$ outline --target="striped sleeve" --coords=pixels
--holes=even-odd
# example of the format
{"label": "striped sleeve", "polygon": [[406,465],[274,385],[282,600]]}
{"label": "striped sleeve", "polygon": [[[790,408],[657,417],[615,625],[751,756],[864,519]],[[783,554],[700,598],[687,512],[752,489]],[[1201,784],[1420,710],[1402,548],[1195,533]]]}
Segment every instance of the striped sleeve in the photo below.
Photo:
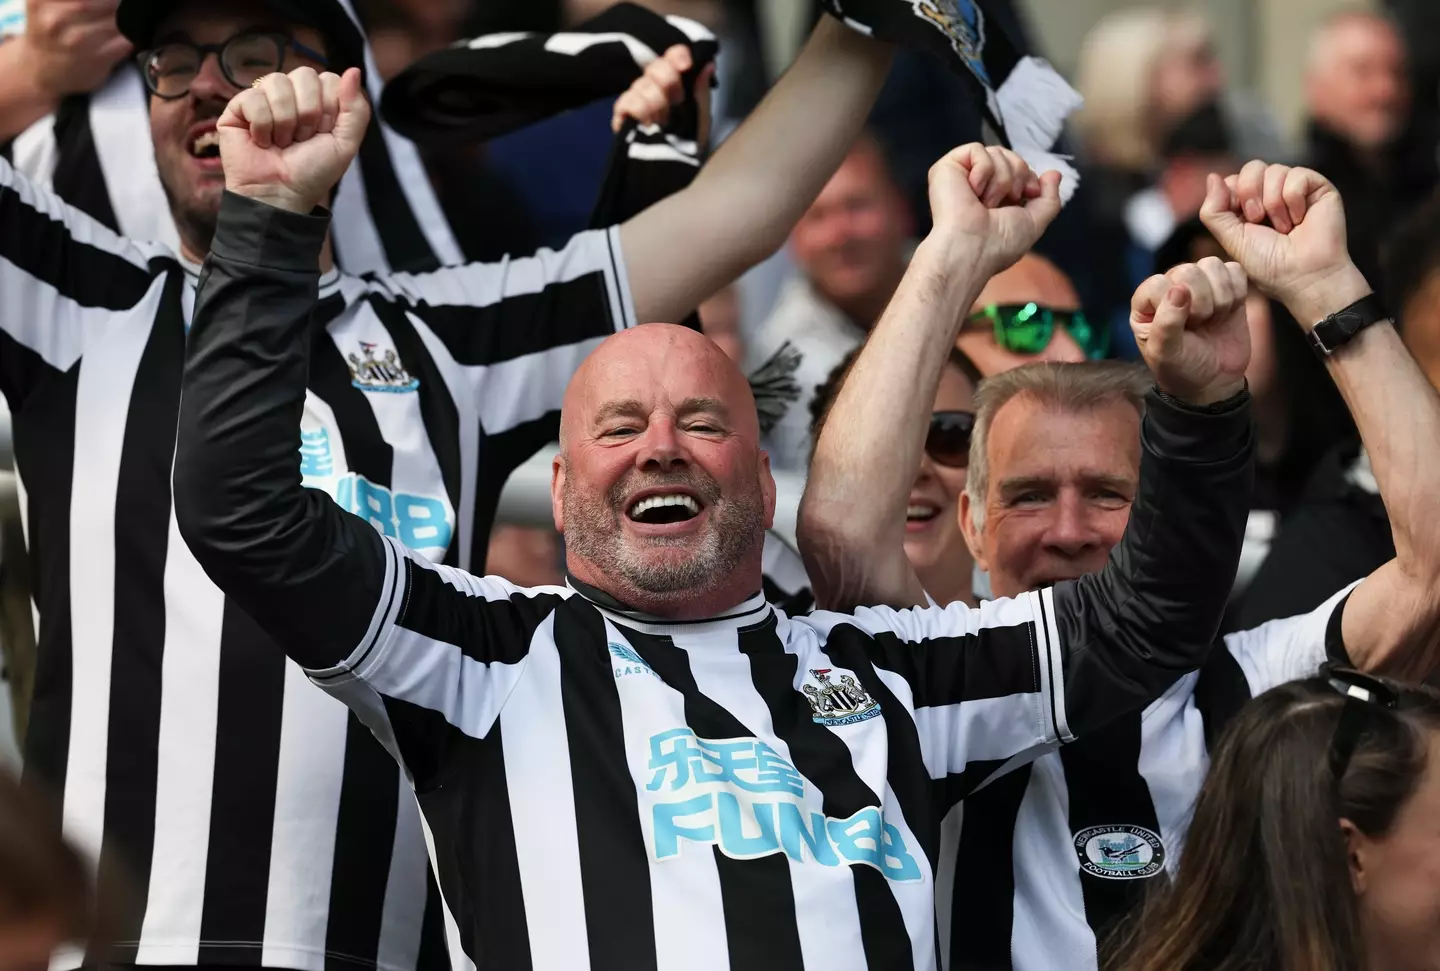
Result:
{"label": "striped sleeve", "polygon": [[452,357],[461,366],[486,367],[542,353],[552,349],[586,343],[634,325],[634,311],[620,245],[618,227],[580,232],[559,250],[543,248],[532,255],[506,258],[492,263],[472,263],[421,274],[394,274],[376,279],[377,286],[393,298],[409,304]]}
{"label": "striped sleeve", "polygon": [[[57,371],[67,371],[115,319],[115,312],[134,308],[150,290],[154,280],[149,262],[158,252],[126,240],[46,190],[40,188],[0,158],[0,294],[4,304],[0,319],[0,383],[15,408],[33,389],[35,378],[31,365],[40,361]],[[27,353],[13,353],[22,347]]]}
{"label": "striped sleeve", "polygon": [[1328,658],[1327,631],[1334,617],[1349,594],[1361,580],[1342,588],[1309,613],[1271,621],[1252,629],[1226,635],[1224,641],[1227,652],[1243,674],[1250,696],[1255,696],[1286,682],[1315,675]]}
{"label": "striped sleeve", "polygon": [[449,741],[456,732],[472,738],[483,738],[495,723],[508,696],[523,673],[530,646],[543,620],[570,592],[560,587],[522,588],[496,577],[477,577],[453,568],[436,565],[394,540],[385,537],[385,575],[376,609],[363,638],[348,658],[328,668],[306,670],[312,682],[353,709],[423,791],[442,776]]}

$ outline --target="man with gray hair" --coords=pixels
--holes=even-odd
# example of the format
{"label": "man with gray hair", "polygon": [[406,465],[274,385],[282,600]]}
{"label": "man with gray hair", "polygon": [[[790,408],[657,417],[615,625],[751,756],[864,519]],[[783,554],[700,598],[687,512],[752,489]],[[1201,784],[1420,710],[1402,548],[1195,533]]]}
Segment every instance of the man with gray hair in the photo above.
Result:
{"label": "man with gray hair", "polygon": [[[1243,312],[1247,275],[1311,330],[1367,444],[1395,531],[1397,557],[1366,578],[1337,592],[1314,611],[1218,639],[1208,661],[1143,711],[1111,722],[1104,731],[973,791],[975,781],[952,776],[936,871],[936,914],[943,965],[952,969],[1095,969],[1106,940],[1154,877],[1175,865],[1190,810],[1208,766],[1208,752],[1228,718],[1250,697],[1332,661],[1418,680],[1436,666],[1440,629],[1440,400],[1366,295],[1371,291],[1345,251],[1345,215],[1334,186],[1312,171],[1252,162],[1230,180],[1211,175],[1202,218],[1239,267],[1211,257],[1145,280],[1132,299],[1131,324],[1144,355],[1153,355],[1158,314],[1183,312],[1200,327]],[[978,388],[966,485],[958,512],[966,541],[998,597],[1094,573],[1126,553],[1116,545],[1130,522],[1142,452],[1154,448],[1139,432],[1149,384],[1143,372],[1115,362],[1029,364],[988,378]],[[820,608],[841,609],[861,603],[914,604],[925,598],[903,552],[904,483],[914,470],[914,452],[895,453],[918,445],[936,381],[915,366],[922,335],[956,304],[930,300],[921,287],[906,285],[897,294],[838,395],[817,442],[799,534]],[[1347,346],[1331,327],[1338,318],[1367,323]]]}

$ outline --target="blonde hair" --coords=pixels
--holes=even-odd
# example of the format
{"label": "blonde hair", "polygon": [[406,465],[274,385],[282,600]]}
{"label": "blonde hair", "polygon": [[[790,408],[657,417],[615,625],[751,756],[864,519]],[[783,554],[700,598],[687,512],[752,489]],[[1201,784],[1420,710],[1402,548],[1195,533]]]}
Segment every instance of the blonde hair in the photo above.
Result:
{"label": "blonde hair", "polygon": [[1085,153],[1096,162],[1134,170],[1146,170],[1157,161],[1159,134],[1154,127],[1152,91],[1156,67],[1170,48],[1188,37],[1209,37],[1209,26],[1196,14],[1153,7],[1137,7],[1113,12],[1099,21],[1084,38],[1077,66],[1077,87],[1085,102],[1074,119]]}
{"label": "blonde hair", "polygon": [[1037,362],[999,373],[982,381],[974,396],[975,423],[971,438],[965,490],[970,500],[970,518],[977,530],[983,529],[985,504],[989,485],[988,450],[989,429],[998,411],[1014,397],[1027,395],[1061,412],[1083,412],[1117,400],[1127,401],[1143,414],[1145,397],[1153,382],[1149,371],[1141,365],[1119,361]]}

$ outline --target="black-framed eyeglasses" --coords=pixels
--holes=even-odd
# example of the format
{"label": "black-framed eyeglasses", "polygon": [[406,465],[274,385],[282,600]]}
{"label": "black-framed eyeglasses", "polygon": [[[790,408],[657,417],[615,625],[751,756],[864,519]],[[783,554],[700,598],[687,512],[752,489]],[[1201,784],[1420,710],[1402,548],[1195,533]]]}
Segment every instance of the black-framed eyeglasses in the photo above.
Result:
{"label": "black-framed eyeglasses", "polygon": [[1048,346],[1058,326],[1066,330],[1090,360],[1103,359],[1110,349],[1109,331],[1103,326],[1091,321],[1081,310],[1060,310],[1030,302],[1021,304],[991,304],[970,315],[969,321],[976,323],[988,323],[993,327],[996,344],[1015,353],[1030,355],[1039,354]]}
{"label": "black-framed eyeglasses", "polygon": [[187,95],[206,58],[212,53],[217,55],[221,71],[229,83],[240,89],[249,88],[257,79],[283,69],[286,51],[293,51],[323,67],[330,66],[325,56],[282,32],[249,31],[232,37],[222,44],[199,45],[186,41],[173,41],[140,53],[137,58],[148,90],[160,99],[173,100]]}
{"label": "black-framed eyeglasses", "polygon": [[924,447],[925,451],[938,465],[954,468],[967,468],[971,438],[977,417],[969,411],[934,411],[931,416]]}
{"label": "black-framed eyeglasses", "polygon": [[1328,665],[1323,673],[1331,687],[1346,699],[1329,748],[1329,766],[1334,783],[1338,787],[1343,779],[1359,742],[1374,725],[1374,718],[1380,710],[1396,711],[1400,704],[1400,695],[1396,690],[1378,679],[1352,669]]}

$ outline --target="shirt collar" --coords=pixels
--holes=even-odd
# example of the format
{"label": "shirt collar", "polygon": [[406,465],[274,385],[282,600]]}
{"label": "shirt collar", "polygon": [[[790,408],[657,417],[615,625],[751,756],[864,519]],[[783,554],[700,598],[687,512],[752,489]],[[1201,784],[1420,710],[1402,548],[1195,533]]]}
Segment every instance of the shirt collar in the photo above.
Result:
{"label": "shirt collar", "polygon": [[596,607],[601,613],[615,623],[653,633],[708,633],[756,626],[772,617],[773,609],[760,590],[739,604],[714,617],[689,620],[675,620],[647,613],[628,606],[604,591],[567,574],[566,581],[567,587]]}

